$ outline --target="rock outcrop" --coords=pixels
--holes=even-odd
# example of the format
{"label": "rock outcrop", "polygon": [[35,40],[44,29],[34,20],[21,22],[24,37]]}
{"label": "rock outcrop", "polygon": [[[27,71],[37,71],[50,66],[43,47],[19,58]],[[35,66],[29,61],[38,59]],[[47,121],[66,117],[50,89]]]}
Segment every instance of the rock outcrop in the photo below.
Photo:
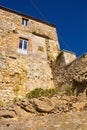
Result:
{"label": "rock outcrop", "polygon": [[72,96],[70,97],[63,95],[64,96],[60,96],[49,98],[43,97],[36,99],[20,99],[14,104],[12,103],[6,104],[1,107],[0,108],[0,130],[15,130],[13,129],[20,130],[18,129],[25,130],[38,130],[36,129],[43,130],[45,129],[50,130],[57,130],[57,129],[61,130],[68,129],[77,130],[81,129],[82,130],[86,130],[87,126],[87,101],[83,102],[79,101],[80,100]]}
{"label": "rock outcrop", "polygon": [[[12,117],[12,118],[16,116],[17,116],[18,112],[17,111],[20,106],[20,109],[27,112],[28,113],[36,114],[41,113],[45,114],[46,113],[50,114],[55,113],[53,114],[58,113],[65,113],[69,112],[86,110],[87,106],[87,102],[86,100],[84,101],[79,100],[79,99],[74,97],[74,96],[69,97],[65,95],[61,96],[59,96],[50,98],[42,97],[35,99],[37,98],[29,99],[20,99],[14,103],[10,103],[6,105],[5,104],[0,107],[0,117],[3,116],[1,117],[6,117],[7,114],[9,116],[7,117]],[[20,116],[20,111],[19,114]]]}

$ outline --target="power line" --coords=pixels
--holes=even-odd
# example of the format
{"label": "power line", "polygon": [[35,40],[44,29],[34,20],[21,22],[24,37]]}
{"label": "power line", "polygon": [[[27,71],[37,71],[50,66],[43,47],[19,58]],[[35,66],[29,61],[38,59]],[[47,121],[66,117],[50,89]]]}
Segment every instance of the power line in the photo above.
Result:
{"label": "power line", "polygon": [[[29,0],[32,4],[33,6],[37,11],[43,18],[45,20],[49,23],[46,16],[45,16],[36,4],[33,0]],[[59,33],[58,34],[59,38],[61,39],[62,43],[64,43],[65,46],[71,51],[72,51],[67,43]]]}
{"label": "power line", "polygon": [[[30,0],[30,1],[35,9],[38,11],[36,12],[40,12],[39,13],[44,19],[45,20],[48,22],[47,18],[38,7],[34,1],[32,0]],[[58,32],[59,39],[60,38],[66,47],[71,51],[72,51],[67,43]]]}
{"label": "power line", "polygon": [[61,40],[63,44],[64,42],[64,44],[67,48],[68,49],[71,51],[72,51],[68,44],[67,43],[59,33],[58,35]]}
{"label": "power line", "polygon": [[45,20],[48,22],[47,18],[40,10],[36,4],[33,0],[30,0],[30,1],[35,9],[38,11],[36,12],[40,12],[39,13],[44,19]]}

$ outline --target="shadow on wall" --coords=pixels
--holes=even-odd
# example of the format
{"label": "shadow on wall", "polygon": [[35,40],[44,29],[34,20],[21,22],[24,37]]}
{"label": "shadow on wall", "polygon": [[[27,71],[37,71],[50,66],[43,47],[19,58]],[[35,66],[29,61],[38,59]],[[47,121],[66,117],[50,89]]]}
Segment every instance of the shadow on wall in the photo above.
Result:
{"label": "shadow on wall", "polygon": [[74,79],[73,78],[72,88],[73,94],[74,92],[77,97],[80,93],[84,93],[85,92],[87,98],[87,84],[84,82],[79,82]]}

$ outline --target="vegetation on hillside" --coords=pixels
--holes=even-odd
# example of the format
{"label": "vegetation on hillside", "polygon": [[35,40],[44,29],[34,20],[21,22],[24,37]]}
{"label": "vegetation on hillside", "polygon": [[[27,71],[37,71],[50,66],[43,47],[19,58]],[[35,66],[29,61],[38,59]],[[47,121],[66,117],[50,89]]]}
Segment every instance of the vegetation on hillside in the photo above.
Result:
{"label": "vegetation on hillside", "polygon": [[36,88],[26,94],[26,97],[31,98],[37,98],[42,96],[50,98],[56,95],[63,94],[63,93],[69,96],[72,95],[73,95],[72,88],[71,86],[66,86],[63,92],[62,92],[57,88],[44,89],[40,88]]}
{"label": "vegetation on hillside", "polygon": [[37,98],[42,96],[50,98],[55,95],[59,93],[58,89],[57,88],[51,89],[47,89],[37,88],[33,90],[26,94],[27,97],[30,98]]}

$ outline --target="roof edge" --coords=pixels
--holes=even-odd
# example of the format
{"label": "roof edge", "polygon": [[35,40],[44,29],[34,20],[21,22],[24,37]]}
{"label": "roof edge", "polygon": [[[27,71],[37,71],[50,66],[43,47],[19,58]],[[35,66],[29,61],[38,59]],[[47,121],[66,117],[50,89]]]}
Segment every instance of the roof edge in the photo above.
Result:
{"label": "roof edge", "polygon": [[52,24],[46,21],[33,17],[26,14],[22,13],[18,11],[16,11],[7,7],[1,6],[0,4],[0,9],[2,9],[6,11],[8,11],[12,13],[14,13],[21,16],[28,18],[29,18],[38,22],[44,23],[45,24],[56,28],[56,25],[54,24]]}
{"label": "roof edge", "polygon": [[76,53],[74,52],[63,49],[62,51],[65,52],[70,53],[76,55]]}

